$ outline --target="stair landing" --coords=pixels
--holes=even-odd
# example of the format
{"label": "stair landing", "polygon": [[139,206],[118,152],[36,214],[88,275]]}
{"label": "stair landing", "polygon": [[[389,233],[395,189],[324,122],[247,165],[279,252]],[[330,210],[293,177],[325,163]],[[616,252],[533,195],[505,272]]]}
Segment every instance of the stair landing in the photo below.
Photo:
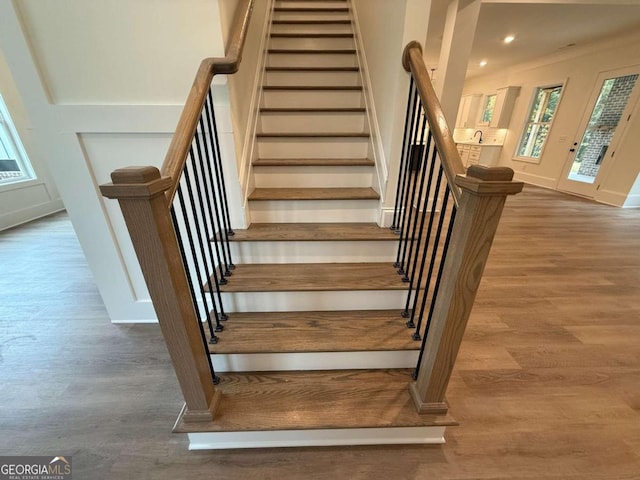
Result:
{"label": "stair landing", "polygon": [[357,370],[297,372],[222,374],[220,383],[217,387],[223,395],[214,422],[184,423],[182,413],[174,428],[174,432],[189,433],[191,450],[206,449],[371,444],[444,443],[444,427],[458,425],[452,416],[418,415],[408,392],[411,375],[407,368],[370,371]]}

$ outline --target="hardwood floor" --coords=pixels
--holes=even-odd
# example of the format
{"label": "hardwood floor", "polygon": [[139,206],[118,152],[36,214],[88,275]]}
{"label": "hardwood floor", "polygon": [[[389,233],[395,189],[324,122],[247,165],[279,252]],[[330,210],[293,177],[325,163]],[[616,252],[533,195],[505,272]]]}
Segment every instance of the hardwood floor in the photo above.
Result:
{"label": "hardwood floor", "polygon": [[209,477],[219,479],[368,479],[526,480],[640,479],[640,210],[622,210],[528,186],[523,194],[509,198],[449,389],[450,412],[461,426],[448,429],[446,446],[380,446],[188,452],[186,437],[169,433],[181,405],[179,390],[157,325],[111,325],[66,216],[58,215],[0,234],[0,427],[0,454],[71,454],[77,479],[168,479]]}

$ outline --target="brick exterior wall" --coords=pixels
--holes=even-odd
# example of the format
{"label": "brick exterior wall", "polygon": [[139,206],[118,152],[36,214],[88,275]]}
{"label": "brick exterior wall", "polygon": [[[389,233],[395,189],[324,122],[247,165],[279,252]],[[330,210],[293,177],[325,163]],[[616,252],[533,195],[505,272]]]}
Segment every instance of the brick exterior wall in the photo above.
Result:
{"label": "brick exterior wall", "polygon": [[577,174],[595,177],[598,173],[599,165],[598,160],[605,147],[609,146],[615,132],[615,127],[618,123],[638,78],[638,74],[615,78],[608,97],[599,99],[603,103],[599,118],[593,118],[583,140],[587,145],[579,153],[580,168]]}
{"label": "brick exterior wall", "polygon": [[[609,145],[615,133],[615,127],[618,123],[637,80],[638,74],[615,78],[607,97],[598,100],[602,105],[599,118],[593,118],[583,140],[588,145],[579,154],[577,160],[581,162],[578,174],[593,177],[597,175],[600,166],[597,162],[603,148]],[[596,108],[601,107],[597,104]]]}

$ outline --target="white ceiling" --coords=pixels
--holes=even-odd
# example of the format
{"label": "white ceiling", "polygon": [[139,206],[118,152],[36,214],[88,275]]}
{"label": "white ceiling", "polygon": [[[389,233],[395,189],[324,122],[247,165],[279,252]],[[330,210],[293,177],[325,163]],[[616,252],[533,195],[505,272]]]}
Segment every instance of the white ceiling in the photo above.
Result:
{"label": "white ceiling", "polygon": [[[624,32],[640,30],[640,2],[630,1],[600,1],[568,0],[531,0],[528,4],[518,0],[485,0],[481,8],[467,74],[468,78],[497,71],[508,66],[532,60],[571,48],[570,44],[583,45]],[[437,67],[448,0],[433,0],[432,13],[425,52],[425,59],[428,69]],[[510,34],[515,35],[515,40],[509,45],[503,44],[503,38]],[[484,59],[489,63],[484,67],[480,67],[479,62]],[[640,50],[637,58],[640,64]]]}

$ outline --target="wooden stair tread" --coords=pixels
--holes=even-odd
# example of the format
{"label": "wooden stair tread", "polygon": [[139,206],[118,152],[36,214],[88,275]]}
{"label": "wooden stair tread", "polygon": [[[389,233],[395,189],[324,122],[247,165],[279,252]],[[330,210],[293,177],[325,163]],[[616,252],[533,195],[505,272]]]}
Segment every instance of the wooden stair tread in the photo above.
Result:
{"label": "wooden stair tread", "polygon": [[280,200],[366,200],[379,199],[379,194],[369,187],[354,187],[350,188],[256,188],[249,196],[249,200],[257,201]]}
{"label": "wooden stair tread", "polygon": [[271,25],[294,25],[298,24],[307,25],[346,25],[351,24],[351,20],[345,19],[347,20],[273,20]]}
{"label": "wooden stair tread", "polygon": [[400,309],[391,310],[339,311],[233,313],[225,326],[225,330],[219,334],[220,340],[217,344],[209,345],[210,352],[215,354],[270,353],[376,351],[419,350],[420,343],[411,339],[412,330],[407,329],[404,318],[400,314]]}
{"label": "wooden stair tread", "polygon": [[395,241],[400,237],[387,228],[380,227],[374,223],[252,223],[248,229],[235,229],[235,235],[229,239],[234,242],[257,241],[378,241]]}
{"label": "wooden stair tread", "polygon": [[453,426],[458,424],[451,416],[420,415],[416,411],[408,390],[411,380],[411,371],[407,369],[390,369],[386,370],[361,370],[249,373],[220,373],[220,383],[217,387],[224,397],[212,422],[198,422],[184,424],[181,417],[174,428],[174,432],[206,432],[362,428],[441,426]]}
{"label": "wooden stair tread", "polygon": [[267,85],[263,86],[263,91],[297,91],[295,90],[304,91],[359,91],[364,90],[362,86],[355,85],[331,86],[322,86],[300,85]]}
{"label": "wooden stair tread", "polygon": [[270,132],[268,133],[256,133],[256,138],[369,138],[371,134],[364,132],[292,132]]}
{"label": "wooden stair tread", "polygon": [[355,34],[351,33],[331,33],[320,32],[316,33],[272,33],[269,35],[273,38],[353,38]]}
{"label": "wooden stair tread", "polygon": [[277,48],[277,49],[272,48],[267,50],[269,54],[306,54],[304,55],[313,54],[335,54],[339,55],[344,54],[355,54],[357,50],[353,49],[281,49]]}
{"label": "wooden stair tread", "polygon": [[338,107],[334,108],[305,108],[289,107],[275,108],[277,107],[269,108],[265,107],[260,109],[260,113],[366,113],[366,109],[364,107],[342,108]]}
{"label": "wooden stair tread", "polygon": [[366,158],[329,158],[307,159],[285,158],[261,158],[253,161],[253,167],[272,166],[364,166],[368,167],[376,165],[373,160]]}
{"label": "wooden stair tread", "polygon": [[304,13],[310,12],[317,13],[332,13],[336,12],[343,13],[349,12],[349,7],[275,7],[273,12],[288,12],[295,13],[293,12]]}
{"label": "wooden stair tread", "polygon": [[392,263],[331,263],[309,264],[237,264],[232,276],[227,278],[229,283],[220,286],[221,292],[246,292],[341,291],[356,290],[360,291],[377,290],[406,290],[407,284],[402,281]]}

